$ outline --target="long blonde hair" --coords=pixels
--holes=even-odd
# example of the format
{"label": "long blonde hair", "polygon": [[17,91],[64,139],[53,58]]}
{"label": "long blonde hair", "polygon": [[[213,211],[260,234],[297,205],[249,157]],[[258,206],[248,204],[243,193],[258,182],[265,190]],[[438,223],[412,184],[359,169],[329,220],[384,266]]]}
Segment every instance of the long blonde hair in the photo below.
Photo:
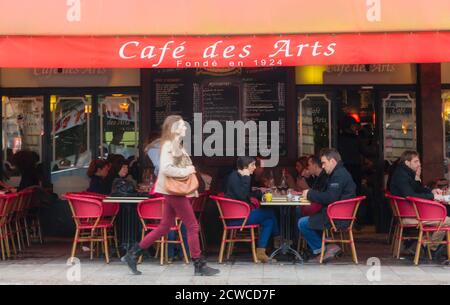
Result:
{"label": "long blonde hair", "polygon": [[161,146],[161,148],[164,143],[168,141],[172,143],[174,151],[173,152],[177,155],[179,155],[181,151],[181,143],[173,143],[173,141],[176,135],[174,132],[174,124],[175,124],[180,121],[183,120],[181,116],[177,115],[169,115],[164,121],[162,125],[162,130],[160,140]]}

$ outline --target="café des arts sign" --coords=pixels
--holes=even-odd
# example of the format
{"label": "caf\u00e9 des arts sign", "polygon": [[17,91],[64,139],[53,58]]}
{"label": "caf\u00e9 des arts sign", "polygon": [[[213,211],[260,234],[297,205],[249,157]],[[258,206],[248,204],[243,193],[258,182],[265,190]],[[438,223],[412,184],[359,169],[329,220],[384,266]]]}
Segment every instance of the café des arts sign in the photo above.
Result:
{"label": "caf\u00e9 des arts sign", "polygon": [[450,62],[450,32],[418,32],[412,33],[320,34],[310,35],[197,36],[152,37],[70,36],[0,36],[0,67],[95,68],[216,68],[313,65],[407,63]]}

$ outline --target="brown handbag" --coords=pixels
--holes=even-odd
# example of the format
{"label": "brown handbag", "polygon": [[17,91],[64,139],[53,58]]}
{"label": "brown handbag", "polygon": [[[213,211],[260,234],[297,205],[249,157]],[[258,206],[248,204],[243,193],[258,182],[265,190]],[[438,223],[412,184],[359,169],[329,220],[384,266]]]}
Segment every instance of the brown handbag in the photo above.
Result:
{"label": "brown handbag", "polygon": [[167,192],[172,195],[184,196],[192,193],[196,191],[199,187],[199,183],[196,174],[191,174],[185,177],[165,177],[165,187]]}

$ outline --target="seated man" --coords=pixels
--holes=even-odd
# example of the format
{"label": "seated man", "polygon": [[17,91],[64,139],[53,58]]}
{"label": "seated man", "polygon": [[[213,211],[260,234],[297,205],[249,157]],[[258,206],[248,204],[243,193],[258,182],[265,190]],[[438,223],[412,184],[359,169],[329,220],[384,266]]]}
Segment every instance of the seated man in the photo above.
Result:
{"label": "seated man", "polygon": [[[416,151],[405,151],[401,156],[398,165],[395,170],[390,181],[390,191],[393,195],[401,197],[416,197],[430,200],[443,201],[442,190],[436,189],[431,190],[423,186],[421,182],[421,165],[419,155]],[[432,241],[441,241],[445,238],[446,232],[435,232],[432,236]],[[432,256],[437,257],[441,251],[436,252],[439,248],[440,250],[445,248],[438,245],[432,245],[431,250],[436,253]],[[418,221],[414,219],[403,219],[404,224],[418,224]],[[450,226],[450,219],[448,216],[445,221],[444,225]],[[430,222],[429,225],[437,225],[437,222]],[[411,250],[415,250],[414,246],[413,244]]]}
{"label": "seated man", "polygon": [[[313,189],[304,191],[304,195],[309,201],[321,204],[323,208],[319,212],[311,216],[303,217],[299,220],[298,225],[300,231],[315,256],[314,261],[318,262],[319,260],[322,247],[321,231],[325,228],[330,228],[330,222],[326,213],[326,207],[330,204],[336,201],[353,198],[356,196],[356,186],[350,174],[343,166],[340,155],[336,149],[333,148],[321,150],[321,163],[323,168],[328,176],[327,184],[323,190],[315,190]],[[326,262],[337,256],[341,251],[340,247],[336,245],[327,245],[323,261]]]}

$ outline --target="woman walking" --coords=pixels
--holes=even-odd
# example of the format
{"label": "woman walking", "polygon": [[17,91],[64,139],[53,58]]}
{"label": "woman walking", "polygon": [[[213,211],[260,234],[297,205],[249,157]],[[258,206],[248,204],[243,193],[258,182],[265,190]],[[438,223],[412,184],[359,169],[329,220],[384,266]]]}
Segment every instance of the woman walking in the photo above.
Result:
{"label": "woman walking", "polygon": [[195,269],[195,275],[211,276],[220,272],[219,270],[207,266],[206,261],[201,255],[199,236],[199,226],[188,197],[198,196],[195,188],[188,194],[180,195],[180,191],[177,192],[176,188],[182,188],[179,184],[175,182],[176,178],[182,178],[180,180],[187,184],[196,185],[188,182],[195,178],[195,169],[190,158],[182,146],[182,140],[186,133],[186,126],[181,116],[175,115],[171,115],[166,118],[162,126],[160,161],[159,171],[155,191],[163,195],[165,199],[163,217],[158,228],[150,232],[140,243],[135,245],[121,260],[128,265],[132,272],[137,275],[142,274],[137,269],[137,262],[140,255],[162,236],[166,235],[174,224],[176,217],[180,217],[186,227],[191,256],[193,260]]}

